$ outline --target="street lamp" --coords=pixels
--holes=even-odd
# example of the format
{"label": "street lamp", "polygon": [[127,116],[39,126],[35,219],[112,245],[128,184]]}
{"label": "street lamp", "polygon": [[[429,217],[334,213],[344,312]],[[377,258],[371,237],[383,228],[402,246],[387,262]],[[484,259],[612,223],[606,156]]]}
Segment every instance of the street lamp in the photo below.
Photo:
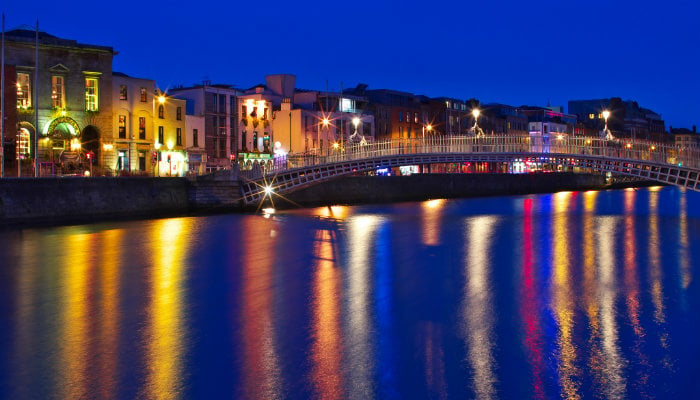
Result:
{"label": "street lamp", "polygon": [[475,120],[475,125],[474,123],[473,129],[474,133],[478,136],[480,136],[480,130],[478,126],[478,119],[480,115],[480,110],[476,108],[472,110],[472,114]]}
{"label": "street lamp", "polygon": [[[328,138],[328,126],[330,122],[328,118],[326,117],[325,116],[322,120],[323,127],[326,129],[326,133],[325,137],[327,141]],[[320,139],[318,144],[319,146],[319,151],[323,149],[320,148],[322,147],[321,144]]]}
{"label": "street lamp", "polygon": [[608,128],[608,119],[610,115],[610,111],[608,110],[603,110],[602,114],[605,121],[605,128],[604,126],[605,138],[607,140],[612,140],[613,138],[612,134]]}

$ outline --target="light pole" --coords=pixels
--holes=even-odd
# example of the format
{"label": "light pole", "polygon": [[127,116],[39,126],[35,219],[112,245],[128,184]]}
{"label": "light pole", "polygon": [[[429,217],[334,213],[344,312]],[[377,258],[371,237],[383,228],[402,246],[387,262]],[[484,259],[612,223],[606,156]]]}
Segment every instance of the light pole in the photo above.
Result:
{"label": "light pole", "polygon": [[[328,139],[328,126],[330,121],[329,120],[326,116],[322,120],[322,124],[323,126],[326,130],[325,138]],[[320,139],[318,144],[319,146],[319,153],[322,149],[321,142]]]}
{"label": "light pole", "polygon": [[605,121],[605,125],[604,129],[605,137],[606,140],[612,140],[613,138],[612,134],[611,133],[608,128],[608,119],[610,115],[610,111],[608,110],[603,110],[602,114]]}
{"label": "light pole", "polygon": [[473,130],[476,136],[481,136],[481,132],[479,127],[478,126],[478,119],[480,115],[480,110],[477,108],[476,108],[472,110],[472,114],[475,120],[474,127],[473,125]]}

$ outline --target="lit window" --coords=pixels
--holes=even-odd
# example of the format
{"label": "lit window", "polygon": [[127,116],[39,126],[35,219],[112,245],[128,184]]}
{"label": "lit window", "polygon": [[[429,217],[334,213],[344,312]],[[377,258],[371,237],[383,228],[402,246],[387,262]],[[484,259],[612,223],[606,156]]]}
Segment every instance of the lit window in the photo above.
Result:
{"label": "lit window", "polygon": [[163,126],[159,126],[158,129],[158,142],[156,143],[163,144],[164,142],[164,128]]}
{"label": "lit window", "polygon": [[61,76],[52,76],[52,104],[53,108],[60,109],[64,108],[65,101],[64,88],[64,78]]}
{"label": "lit window", "polygon": [[589,115],[589,119],[593,119],[595,118],[595,114],[591,113]]}
{"label": "lit window", "polygon": [[125,85],[120,85],[120,100],[127,100],[127,86]]}
{"label": "lit window", "polygon": [[98,111],[98,78],[89,77],[85,79],[85,111]]}
{"label": "lit window", "polygon": [[182,146],[182,132],[181,128],[176,128],[176,145],[178,146]]}
{"label": "lit window", "polygon": [[182,120],[182,107],[177,107],[176,112],[176,119],[178,120]]}
{"label": "lit window", "polygon": [[30,77],[28,73],[21,73],[17,72],[17,81],[16,85],[17,89],[17,108],[26,109],[31,107],[31,94]]}
{"label": "lit window", "polygon": [[163,119],[164,117],[164,107],[163,105],[159,105],[158,110],[158,118]]}
{"label": "lit window", "polygon": [[144,140],[146,139],[146,122],[145,117],[139,117],[139,139]]}
{"label": "lit window", "polygon": [[29,158],[31,154],[30,139],[30,132],[25,128],[20,128],[17,137],[17,158],[22,159]]}
{"label": "lit window", "polygon": [[118,124],[118,132],[119,138],[123,139],[126,138],[126,116],[124,115],[119,115]]}
{"label": "lit window", "polygon": [[141,87],[140,90],[140,101],[143,102],[147,102],[147,91],[145,87]]}

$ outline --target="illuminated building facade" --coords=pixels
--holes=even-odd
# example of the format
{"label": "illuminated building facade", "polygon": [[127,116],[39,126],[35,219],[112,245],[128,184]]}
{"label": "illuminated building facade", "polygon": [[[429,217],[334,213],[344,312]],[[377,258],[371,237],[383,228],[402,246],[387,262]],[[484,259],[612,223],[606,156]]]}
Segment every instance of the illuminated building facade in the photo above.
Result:
{"label": "illuminated building facade", "polygon": [[159,177],[184,176],[190,170],[187,164],[186,121],[185,113],[186,100],[169,96],[165,93],[156,92],[153,100],[154,130],[154,145],[156,162],[154,166],[154,175]]}
{"label": "illuminated building facade", "polygon": [[197,147],[203,147],[206,161],[205,168],[208,172],[219,169],[230,168],[236,153],[239,141],[238,124],[238,106],[237,97],[241,92],[230,85],[222,84],[212,84],[208,80],[199,85],[195,85],[191,87],[179,87],[170,90],[170,94],[175,97],[187,100],[190,115],[194,117],[202,117],[204,121],[204,131],[197,131]]}
{"label": "illuminated building facade", "polygon": [[[22,160],[23,175],[33,171],[33,162],[38,158],[40,175],[78,173],[88,168],[88,153],[95,158],[97,170],[114,164],[116,160],[115,152],[107,149],[114,144],[112,117],[112,59],[116,53],[111,47],[83,44],[73,40],[59,38],[44,32],[38,32],[38,41],[33,30],[18,29],[5,32],[5,63],[14,67],[15,73],[6,82],[6,87],[14,87],[16,104],[16,122],[13,127],[5,125],[6,139],[15,142],[15,153],[8,156],[8,165],[13,165],[17,159]],[[38,149],[35,155],[34,146],[37,131],[38,135]],[[38,70],[36,59],[38,42]],[[38,111],[38,125],[35,111]]]}
{"label": "illuminated building facade", "polygon": [[155,149],[154,120],[154,105],[155,80],[130,77],[122,73],[115,72],[112,74],[113,92],[113,121],[114,143],[111,150],[115,155],[114,165],[107,166],[119,173],[146,174],[153,174],[152,154]]}
{"label": "illuminated building facade", "polygon": [[193,175],[200,175],[206,173],[207,159],[207,154],[204,147],[205,120],[204,116],[194,115],[194,101],[186,101],[186,149],[189,169],[189,173]]}

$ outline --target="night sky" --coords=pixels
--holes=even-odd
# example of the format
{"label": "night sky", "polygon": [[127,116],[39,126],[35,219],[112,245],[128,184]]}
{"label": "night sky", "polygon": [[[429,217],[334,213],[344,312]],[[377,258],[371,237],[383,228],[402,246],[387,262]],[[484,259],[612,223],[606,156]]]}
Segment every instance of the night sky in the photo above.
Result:
{"label": "night sky", "polygon": [[556,0],[534,1],[351,1],[181,1],[16,1],[3,3],[7,30],[23,26],[33,28],[37,17],[42,31],[79,42],[112,46],[119,54],[114,59],[114,70],[138,77],[155,79],[161,88],[198,83],[205,79],[244,89],[263,82],[265,74],[290,73],[297,75],[297,87],[302,88],[338,90],[366,82],[370,89],[387,88],[434,96],[443,96],[519,105],[567,105],[567,100],[612,97],[634,100],[662,115],[667,126],[688,127],[700,124],[700,0]]}

